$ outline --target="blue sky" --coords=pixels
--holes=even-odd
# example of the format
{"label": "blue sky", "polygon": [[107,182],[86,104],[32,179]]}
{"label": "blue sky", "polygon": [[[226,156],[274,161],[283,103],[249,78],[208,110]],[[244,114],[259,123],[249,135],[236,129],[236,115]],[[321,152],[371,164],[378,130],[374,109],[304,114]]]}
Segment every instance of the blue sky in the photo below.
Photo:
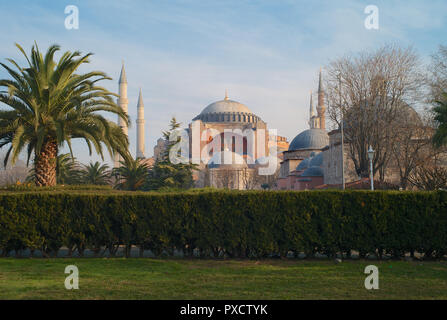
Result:
{"label": "blue sky", "polygon": [[[146,155],[151,157],[155,143],[173,115],[186,126],[209,103],[222,99],[227,88],[230,98],[245,104],[280,134],[291,139],[307,127],[309,91],[317,88],[318,69],[333,59],[352,52],[371,49],[390,42],[405,46],[412,45],[426,62],[440,44],[447,45],[447,0],[371,1],[340,0],[336,1],[261,0],[257,1],[236,0],[120,1],[111,0],[51,1],[2,0],[0,15],[1,40],[0,59],[12,58],[23,61],[13,43],[18,42],[28,50],[36,40],[42,50],[54,43],[61,45],[63,50],[78,50],[95,53],[91,64],[84,68],[104,71],[115,79],[103,85],[116,92],[121,63],[124,59],[129,86],[129,113],[133,122],[129,132],[132,153],[134,154],[136,137],[135,124],[138,89],[142,87],[145,106],[146,130]],[[371,4],[379,8],[380,30],[368,30],[364,28],[365,7]],[[79,8],[80,30],[66,30],[64,26],[66,5],[75,5]],[[96,154],[89,158],[86,146],[81,142],[75,144],[75,156],[83,162],[100,159]],[[0,70],[0,78],[8,76]]]}

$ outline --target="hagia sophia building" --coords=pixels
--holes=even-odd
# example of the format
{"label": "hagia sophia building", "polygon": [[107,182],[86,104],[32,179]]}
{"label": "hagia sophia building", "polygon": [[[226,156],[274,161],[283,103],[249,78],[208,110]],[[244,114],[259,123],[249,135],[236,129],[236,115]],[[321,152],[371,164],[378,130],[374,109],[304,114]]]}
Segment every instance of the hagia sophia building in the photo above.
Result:
{"label": "hagia sophia building", "polygon": [[[325,94],[323,86],[322,73],[320,68],[317,96],[317,103],[314,109],[312,92],[310,96],[309,119],[309,128],[297,134],[289,145],[286,137],[269,135],[268,124],[245,105],[229,98],[227,91],[223,99],[210,104],[199,113],[185,129],[189,136],[189,144],[192,145],[193,131],[193,124],[199,129],[200,137],[206,136],[206,139],[200,139],[200,150],[213,143],[214,147],[200,163],[197,170],[193,175],[196,187],[210,186],[218,188],[241,189],[255,189],[266,188],[285,190],[304,190],[328,187],[341,187],[343,170],[346,182],[359,180],[352,162],[347,156],[346,145],[342,156],[340,130],[326,131],[326,113]],[[146,158],[144,137],[145,130],[144,107],[141,90],[140,91],[137,107],[136,129],[137,133],[136,157],[144,159],[150,165],[159,160],[166,149],[166,140],[159,138],[154,149],[154,157]],[[128,111],[127,88],[127,78],[123,64],[119,80],[119,96],[117,103],[126,112]],[[265,167],[270,163],[276,163],[276,172],[264,176],[259,175],[259,168]],[[239,137],[237,132],[253,132],[252,147],[245,136]],[[126,122],[118,120],[124,132],[128,132]],[[120,157],[116,157],[114,165],[119,166]],[[238,138],[242,143],[242,148],[235,143]],[[235,132],[224,136],[224,130]],[[191,147],[188,156],[193,159]],[[219,141],[219,147],[214,143]]]}

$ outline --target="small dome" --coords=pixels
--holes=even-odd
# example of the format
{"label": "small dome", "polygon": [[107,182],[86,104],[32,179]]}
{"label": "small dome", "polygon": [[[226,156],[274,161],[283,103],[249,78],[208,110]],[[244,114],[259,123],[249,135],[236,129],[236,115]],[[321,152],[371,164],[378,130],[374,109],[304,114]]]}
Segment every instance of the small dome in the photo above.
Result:
{"label": "small dome", "polygon": [[296,168],[297,171],[302,171],[308,168],[309,166],[310,158],[306,158],[300,162]]}
{"label": "small dome", "polygon": [[289,151],[305,149],[321,149],[329,144],[329,137],[327,133],[324,129],[314,128],[313,129],[309,129],[302,132],[295,137],[292,141],[289,147]]}
{"label": "small dome", "polygon": [[208,162],[208,167],[211,168],[218,168],[223,166],[227,167],[242,168],[247,168],[247,164],[242,156],[236,153],[232,152],[228,150],[223,150],[225,151],[215,153],[212,157]]}
{"label": "small dome", "polygon": [[323,164],[323,154],[324,153],[320,152],[310,160],[309,167],[321,167]]}
{"label": "small dome", "polygon": [[307,169],[299,176],[304,177],[320,177],[324,176],[324,173],[322,168],[320,167],[311,167]]}

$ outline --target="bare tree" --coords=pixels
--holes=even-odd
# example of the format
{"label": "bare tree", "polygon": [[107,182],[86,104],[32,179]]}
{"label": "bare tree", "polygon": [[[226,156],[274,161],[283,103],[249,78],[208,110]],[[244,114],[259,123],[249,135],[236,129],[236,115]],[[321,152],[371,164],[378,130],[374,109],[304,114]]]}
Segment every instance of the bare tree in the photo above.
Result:
{"label": "bare tree", "polygon": [[429,68],[430,72],[430,78],[429,80],[431,92],[430,93],[431,101],[435,101],[440,99],[442,92],[447,90],[447,46],[440,45],[437,52],[432,55],[431,63]]}
{"label": "bare tree", "polygon": [[408,179],[409,183],[418,189],[423,190],[428,190],[447,189],[447,170],[445,165],[441,165],[439,160],[435,158],[434,160],[427,162],[422,163],[409,175]]}
{"label": "bare tree", "polygon": [[214,172],[215,176],[214,178],[216,182],[217,187],[222,188],[230,189],[234,188],[235,182],[235,174],[234,170],[228,169],[219,169]]}
{"label": "bare tree", "polygon": [[399,174],[401,188],[406,189],[408,185],[408,179],[415,169],[422,164],[432,160],[442,150],[437,150],[432,147],[432,137],[434,130],[430,125],[427,116],[424,121],[414,110],[408,108],[408,112],[404,112],[398,119],[394,127],[396,131],[396,136],[391,145],[391,149],[393,154],[392,162],[398,170]]}
{"label": "bare tree", "polygon": [[367,151],[370,144],[375,151],[373,162],[373,173],[379,172],[382,180],[384,177],[384,173],[393,155],[392,146],[397,137],[398,132],[395,128],[400,116],[408,105],[404,101],[416,101],[424,87],[425,79],[421,70],[420,60],[412,48],[403,49],[392,45],[386,45],[374,51],[365,52],[340,58],[331,62],[327,68],[327,93],[329,104],[329,117],[339,126],[342,113],[344,121],[344,137],[348,147],[350,157],[359,176],[367,177],[369,173],[369,163]]}

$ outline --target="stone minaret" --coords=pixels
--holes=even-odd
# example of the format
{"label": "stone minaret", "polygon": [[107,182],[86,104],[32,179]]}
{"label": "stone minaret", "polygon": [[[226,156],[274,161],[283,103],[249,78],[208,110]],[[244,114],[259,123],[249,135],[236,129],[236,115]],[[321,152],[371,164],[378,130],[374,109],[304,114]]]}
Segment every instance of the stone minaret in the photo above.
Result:
{"label": "stone minaret", "polygon": [[322,83],[322,72],[320,67],[319,79],[318,92],[318,99],[317,112],[319,120],[319,128],[324,129],[325,129],[325,114],[326,108],[324,98],[324,91]]}
{"label": "stone minaret", "polygon": [[139,158],[145,158],[145,135],[144,137],[145,132],[144,127],[145,123],[144,116],[144,106],[141,89],[140,89],[137,107],[137,118],[136,122],[137,128],[137,136],[136,157]]}
{"label": "stone minaret", "polygon": [[309,119],[309,125],[311,129],[315,128],[317,127],[316,123],[316,119],[313,105],[312,90],[310,93],[310,102]]}
{"label": "stone minaret", "polygon": [[[126,114],[128,114],[128,110],[127,87],[127,80],[124,65],[124,61],[123,63],[119,80],[119,98],[117,99],[117,103],[123,110]],[[126,135],[128,135],[128,124],[122,118],[118,117],[118,124],[123,130]],[[123,160],[121,159],[123,158],[119,155],[115,155],[115,167],[119,167],[119,161]]]}

